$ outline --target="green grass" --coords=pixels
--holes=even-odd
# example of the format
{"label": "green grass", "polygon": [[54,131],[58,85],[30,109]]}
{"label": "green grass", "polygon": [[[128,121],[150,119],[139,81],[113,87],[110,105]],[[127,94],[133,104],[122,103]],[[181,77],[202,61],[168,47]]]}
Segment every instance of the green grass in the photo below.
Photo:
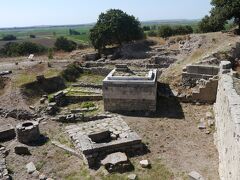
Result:
{"label": "green grass", "polygon": [[[25,84],[30,83],[36,81],[36,78],[37,74],[33,73],[24,72],[24,73],[18,75],[16,79],[15,80],[15,86],[19,87]],[[59,74],[59,72],[55,70],[50,69],[48,70],[43,73],[46,79],[47,78],[54,77],[54,76],[58,76]]]}
{"label": "green grass", "polygon": [[101,85],[103,80],[105,77],[106,76],[102,76],[89,73],[85,73],[81,74],[79,78],[76,80],[79,82],[88,83],[92,83],[96,84]]}

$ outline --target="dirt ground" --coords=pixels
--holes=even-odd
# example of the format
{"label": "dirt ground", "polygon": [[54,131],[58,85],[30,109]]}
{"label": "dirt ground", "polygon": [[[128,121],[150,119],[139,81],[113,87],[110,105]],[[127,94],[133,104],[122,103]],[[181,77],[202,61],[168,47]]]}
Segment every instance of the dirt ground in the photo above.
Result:
{"label": "dirt ground", "polygon": [[[218,155],[214,143],[213,134],[208,135],[205,132],[198,129],[198,124],[200,119],[205,116],[206,112],[212,111],[212,106],[206,105],[199,106],[191,104],[181,104],[182,109],[184,117],[177,117],[173,118],[163,117],[148,118],[144,117],[124,117],[124,119],[132,129],[134,129],[143,139],[143,140],[147,145],[150,151],[150,153],[140,158],[147,158],[153,161],[159,158],[163,161],[166,166],[173,171],[176,177],[182,174],[191,172],[195,170],[201,174],[207,179],[215,180],[219,179],[218,172]],[[179,178],[181,179],[181,175]]]}

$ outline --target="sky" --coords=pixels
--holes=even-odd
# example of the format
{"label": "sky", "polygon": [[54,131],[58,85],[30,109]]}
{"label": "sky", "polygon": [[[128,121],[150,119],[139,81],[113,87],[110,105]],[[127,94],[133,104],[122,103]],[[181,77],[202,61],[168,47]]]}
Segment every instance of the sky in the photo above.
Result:
{"label": "sky", "polygon": [[136,17],[141,21],[156,20],[183,19],[199,19],[208,14],[211,8],[210,1],[212,0],[0,0],[0,27],[19,27],[41,25],[58,25],[79,24],[83,24],[96,22],[99,14],[111,8],[120,9]]}

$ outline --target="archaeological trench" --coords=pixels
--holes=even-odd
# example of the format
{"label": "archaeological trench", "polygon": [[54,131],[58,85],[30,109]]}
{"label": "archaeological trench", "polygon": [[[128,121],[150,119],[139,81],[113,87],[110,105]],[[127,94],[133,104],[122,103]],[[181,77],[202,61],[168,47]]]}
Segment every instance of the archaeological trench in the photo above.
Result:
{"label": "archaeological trench", "polygon": [[[46,78],[42,75],[36,77],[36,81],[26,85],[36,87],[41,84],[49,94],[44,94],[36,107],[30,106],[31,111],[15,109],[11,110],[1,107],[0,113],[3,118],[13,118],[18,120],[17,125],[9,124],[0,127],[0,140],[2,144],[0,148],[0,179],[11,179],[11,174],[6,159],[10,150],[20,156],[33,156],[29,147],[36,147],[41,146],[49,140],[41,131],[40,124],[46,123],[46,119],[63,124],[62,133],[70,139],[73,146],[68,146],[54,139],[50,139],[52,144],[83,160],[86,167],[96,170],[103,166],[110,173],[123,172],[130,172],[135,168],[131,161],[131,157],[140,157],[149,153],[147,146],[138,132],[131,128],[124,120],[123,115],[146,117],[158,117],[159,96],[173,97],[182,103],[190,103],[199,105],[206,104],[214,104],[214,110],[215,121],[211,118],[199,122],[198,129],[210,133],[208,129],[214,127],[214,140],[219,156],[219,177],[223,180],[240,180],[240,75],[234,70],[235,60],[240,57],[240,46],[237,42],[228,52],[228,58],[219,58],[215,52],[196,63],[186,65],[182,70],[182,86],[184,90],[180,92],[166,90],[158,80],[163,70],[170,66],[178,59],[179,49],[165,52],[163,47],[158,47],[151,51],[151,57],[145,65],[139,69],[133,68],[138,62],[137,60],[134,65],[116,61],[105,61],[104,58],[98,59],[94,53],[80,56],[85,61],[81,66],[81,70],[87,73],[100,74],[105,77],[101,84],[86,82],[74,83],[68,88],[58,77],[52,78]],[[75,104],[87,101],[103,101],[104,112],[87,115],[85,113],[99,110],[99,105],[91,105],[84,107],[75,107],[69,110],[64,107],[70,104]],[[187,178],[197,180],[204,179],[205,175],[195,171],[189,171]],[[27,174],[36,174],[37,169],[32,161],[26,165]],[[151,162],[146,158],[139,162],[142,168],[151,168]],[[188,46],[181,45],[181,51],[188,51]],[[137,179],[135,174],[129,174],[128,179]],[[52,179],[41,174],[38,179]],[[14,142],[18,143],[12,148],[7,144]],[[113,55],[109,55],[107,59],[114,59]],[[57,92],[53,86],[61,87]],[[211,113],[207,115],[211,117]]]}

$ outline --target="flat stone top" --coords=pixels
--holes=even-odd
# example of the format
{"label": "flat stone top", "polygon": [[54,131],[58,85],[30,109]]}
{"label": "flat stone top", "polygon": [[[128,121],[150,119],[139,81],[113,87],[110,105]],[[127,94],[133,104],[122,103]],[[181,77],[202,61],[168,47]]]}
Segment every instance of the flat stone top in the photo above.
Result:
{"label": "flat stone top", "polygon": [[[83,154],[90,154],[96,152],[105,152],[107,149],[115,147],[124,146],[131,144],[136,144],[141,143],[141,139],[136,133],[131,130],[127,124],[123,121],[121,117],[111,117],[113,118],[108,118],[101,120],[75,125],[68,126],[66,127],[66,131],[74,142],[77,148],[81,150]],[[89,136],[90,135],[92,134],[106,131],[106,130],[110,131],[113,136],[117,137],[118,138],[109,142],[97,143],[96,143],[91,140]]]}
{"label": "flat stone top", "polygon": [[71,137],[84,135],[88,135],[96,133],[103,131],[109,130],[109,131],[114,133],[114,134],[118,135],[131,132],[131,130],[127,124],[127,123],[123,121],[121,117],[111,117],[113,118],[108,118],[101,120],[93,121],[76,125],[71,125],[66,127],[66,131]]}
{"label": "flat stone top", "polygon": [[110,155],[106,156],[106,158],[101,161],[101,164],[104,165],[110,164],[115,165],[119,163],[123,163],[128,161],[128,158],[126,154],[121,152],[115,152],[117,153],[108,154]]}
{"label": "flat stone top", "polygon": [[116,69],[115,69],[108,74],[108,75],[103,81],[104,84],[110,83],[121,84],[155,84],[157,80],[157,69],[151,70],[147,72],[139,72],[134,74],[136,75],[132,75],[131,73],[121,73],[116,71]]}

